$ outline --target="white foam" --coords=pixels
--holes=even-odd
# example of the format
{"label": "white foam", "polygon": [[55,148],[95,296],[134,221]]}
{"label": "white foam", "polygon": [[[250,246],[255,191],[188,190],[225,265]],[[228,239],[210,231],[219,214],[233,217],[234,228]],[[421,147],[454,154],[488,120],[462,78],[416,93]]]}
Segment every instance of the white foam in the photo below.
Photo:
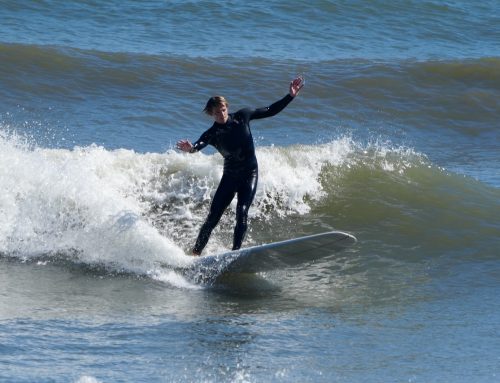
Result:
{"label": "white foam", "polygon": [[[0,196],[0,253],[27,259],[40,255],[62,253],[77,262],[101,265],[117,270],[150,275],[155,278],[181,287],[189,287],[189,283],[176,275],[172,270],[193,261],[183,253],[190,249],[206,216],[210,201],[222,174],[222,157],[218,154],[184,154],[172,150],[159,154],[139,154],[129,150],[110,151],[96,145],[70,150],[31,147],[21,138],[3,133],[0,137],[0,182],[2,189]],[[372,166],[390,172],[404,170],[413,155],[402,148],[391,149],[387,144],[372,144],[362,147],[347,136],[323,145],[299,145],[288,147],[261,147],[256,151],[259,162],[259,185],[251,215],[267,218],[271,215],[307,214],[314,203],[325,196],[324,182],[335,182],[335,173],[329,172],[327,180],[322,179],[325,169],[348,169],[354,166]],[[205,251],[214,252],[228,249],[235,215],[224,216]]]}
{"label": "white foam", "polygon": [[148,181],[154,168],[151,164],[155,156],[140,155],[128,150],[109,151],[97,146],[68,150],[30,149],[23,145],[14,137],[0,138],[0,183],[4,191],[0,196],[0,211],[3,217],[0,223],[0,252],[25,259],[42,254],[53,253],[72,254],[76,261],[102,265],[132,272],[145,273],[159,264],[177,266],[190,262],[180,247],[167,237],[163,236],[140,216],[146,206],[141,197],[140,191],[143,183]]}
{"label": "white foam", "polygon": [[321,184],[320,176],[324,166],[340,166],[345,164],[353,150],[352,140],[345,138],[324,145],[299,145],[288,148],[267,147],[258,149],[259,166],[260,170],[259,175],[260,183],[256,198],[256,203],[261,206],[276,205],[276,201],[280,201],[279,206],[274,206],[274,210],[283,215],[290,213],[306,214],[311,210],[308,200],[317,201],[326,195]]}
{"label": "white foam", "polygon": [[85,375],[83,376],[82,376],[74,382],[77,383],[101,383],[101,381],[91,376]]}

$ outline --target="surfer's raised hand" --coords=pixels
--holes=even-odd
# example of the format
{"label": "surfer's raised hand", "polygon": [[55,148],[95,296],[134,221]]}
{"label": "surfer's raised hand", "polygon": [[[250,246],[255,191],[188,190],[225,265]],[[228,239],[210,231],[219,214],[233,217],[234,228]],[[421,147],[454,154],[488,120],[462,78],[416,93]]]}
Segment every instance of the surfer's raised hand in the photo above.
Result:
{"label": "surfer's raised hand", "polygon": [[193,146],[189,140],[179,140],[176,145],[177,149],[178,149],[185,152],[191,152],[193,148]]}
{"label": "surfer's raised hand", "polygon": [[289,92],[290,96],[294,97],[297,96],[301,88],[304,86],[305,82],[304,78],[301,76],[298,77],[291,81],[290,86]]}

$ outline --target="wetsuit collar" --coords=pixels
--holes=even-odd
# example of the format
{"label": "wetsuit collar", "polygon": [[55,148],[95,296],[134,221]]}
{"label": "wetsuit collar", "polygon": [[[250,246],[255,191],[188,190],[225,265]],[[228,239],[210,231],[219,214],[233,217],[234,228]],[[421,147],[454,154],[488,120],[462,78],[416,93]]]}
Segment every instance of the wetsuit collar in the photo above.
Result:
{"label": "wetsuit collar", "polygon": [[214,122],[214,126],[220,128],[224,129],[225,128],[229,128],[229,123],[233,121],[233,115],[229,113],[228,118],[225,123],[222,124],[215,121]]}

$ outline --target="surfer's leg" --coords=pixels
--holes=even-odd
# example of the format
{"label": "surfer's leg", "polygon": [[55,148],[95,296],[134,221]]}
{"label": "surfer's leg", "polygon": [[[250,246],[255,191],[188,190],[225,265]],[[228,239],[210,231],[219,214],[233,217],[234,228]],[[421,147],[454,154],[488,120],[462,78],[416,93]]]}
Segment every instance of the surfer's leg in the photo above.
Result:
{"label": "surfer's leg", "polygon": [[245,236],[247,229],[247,224],[248,212],[255,196],[258,180],[258,174],[256,170],[248,177],[240,183],[238,190],[238,201],[236,209],[236,224],[233,239],[233,250],[237,250],[240,248]]}
{"label": "surfer's leg", "polygon": [[207,243],[213,230],[218,223],[228,205],[230,204],[236,192],[236,182],[232,178],[223,176],[212,201],[209,213],[204,223],[201,228],[194,247],[192,251],[194,255],[200,255]]}

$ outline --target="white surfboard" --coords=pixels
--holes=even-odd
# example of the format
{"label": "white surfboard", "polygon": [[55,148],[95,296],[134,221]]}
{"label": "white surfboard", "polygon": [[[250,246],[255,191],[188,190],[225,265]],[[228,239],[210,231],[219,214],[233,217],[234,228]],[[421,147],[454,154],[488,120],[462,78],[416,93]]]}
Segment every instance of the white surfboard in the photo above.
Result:
{"label": "white surfboard", "polygon": [[331,231],[267,244],[259,245],[228,252],[203,256],[195,259],[193,263],[182,273],[202,280],[213,280],[224,273],[256,273],[291,267],[310,262],[323,258],[341,250],[355,243],[357,238],[348,233],[337,231]]}

